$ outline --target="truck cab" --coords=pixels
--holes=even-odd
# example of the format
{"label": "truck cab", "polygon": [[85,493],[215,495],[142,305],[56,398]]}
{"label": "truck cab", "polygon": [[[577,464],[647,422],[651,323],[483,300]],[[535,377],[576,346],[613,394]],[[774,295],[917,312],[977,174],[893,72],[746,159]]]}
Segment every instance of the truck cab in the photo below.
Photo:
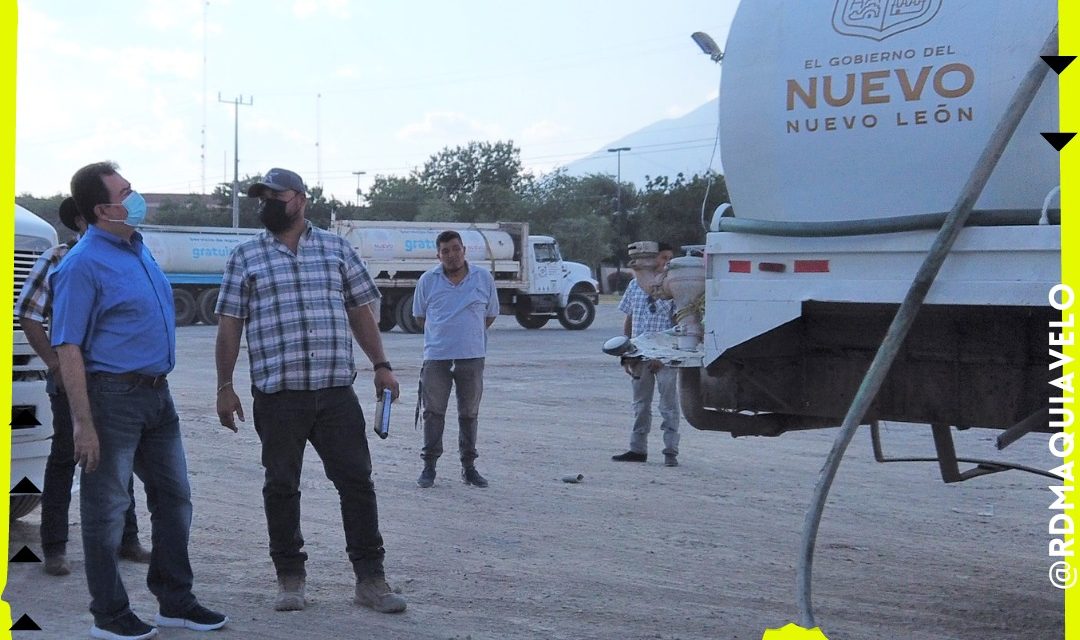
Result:
{"label": "truck cab", "polygon": [[564,328],[571,330],[586,329],[595,319],[595,306],[598,302],[598,282],[592,278],[590,269],[584,264],[563,260],[557,241],[551,236],[529,235],[529,243],[531,276],[528,280],[530,286],[521,293],[529,298],[529,305],[518,305],[516,314],[519,324],[526,328],[539,328],[553,317],[557,318]]}
{"label": "truck cab", "polygon": [[[11,423],[11,472],[9,486],[11,490],[10,517],[13,521],[29,513],[40,503],[40,491],[43,486],[45,466],[51,445],[52,429],[52,413],[45,381],[47,367],[30,346],[20,326],[17,318],[13,318],[12,418]],[[57,233],[52,226],[26,209],[15,204],[14,281],[14,302],[18,297],[30,270],[43,253],[58,243]]]}

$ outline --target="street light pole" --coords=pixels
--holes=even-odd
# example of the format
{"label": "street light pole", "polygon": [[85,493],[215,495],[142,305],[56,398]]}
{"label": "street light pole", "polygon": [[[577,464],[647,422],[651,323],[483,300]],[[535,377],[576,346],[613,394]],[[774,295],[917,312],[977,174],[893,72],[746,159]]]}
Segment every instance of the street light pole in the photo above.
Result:
{"label": "street light pole", "polygon": [[360,176],[366,175],[366,171],[353,171],[352,174],[357,176],[356,200],[355,202],[357,207],[359,207],[360,203],[361,188],[360,187]]}
{"label": "street light pole", "polygon": [[609,152],[613,152],[617,154],[617,212],[621,214],[622,212],[621,195],[621,152],[631,150],[631,147],[619,147],[617,148],[613,148],[606,150]]}
{"label": "street light pole", "polygon": [[238,107],[241,105],[249,106],[253,104],[253,97],[250,97],[246,103],[241,95],[233,100],[223,100],[219,91],[218,98],[219,102],[234,104],[234,178],[232,192],[232,227],[237,229],[239,221],[239,197],[238,190],[239,186],[238,175]]}

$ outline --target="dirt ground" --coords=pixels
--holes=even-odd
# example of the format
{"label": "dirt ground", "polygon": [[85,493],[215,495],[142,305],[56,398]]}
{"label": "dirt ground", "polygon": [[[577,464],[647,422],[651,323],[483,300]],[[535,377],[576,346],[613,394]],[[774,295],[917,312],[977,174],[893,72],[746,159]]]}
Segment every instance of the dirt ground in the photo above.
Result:
{"label": "dirt ground", "polygon": [[[423,337],[394,332],[383,337],[404,391],[387,441],[370,436],[389,580],[409,600],[408,612],[390,617],[352,605],[353,576],[345,555],[336,494],[310,447],[302,485],[304,533],[307,540],[309,606],[304,612],[274,613],[274,575],[267,551],[257,439],[249,422],[235,435],[219,426],[214,412],[213,327],[193,326],[178,331],[178,368],[169,378],[183,424],[195,506],[191,551],[199,600],[232,618],[221,638],[554,639],[755,639],[796,618],[795,563],[806,506],[836,430],[793,433],[774,439],[737,439],[684,426],[679,468],[663,468],[657,415],[648,464],[616,463],[608,459],[628,446],[630,380],[599,346],[621,330],[622,317],[608,300],[586,332],[567,332],[554,322],[540,331],[526,331],[504,316],[491,329],[477,466],[492,484],[483,490],[461,484],[454,448],[456,420],[448,419],[446,450],[434,489],[418,489],[420,435],[411,425]],[[1053,497],[1044,478],[1011,471],[947,487],[932,463],[876,464],[867,432],[853,441],[836,480],[818,538],[813,587],[817,620],[830,640],[888,638],[913,640],[1063,638],[1063,596],[1047,580],[1048,507]],[[63,579],[45,576],[38,565],[11,565],[5,597],[15,620],[27,612],[44,631],[14,633],[15,638],[82,638],[91,626],[75,505],[69,555],[75,571]],[[929,428],[889,425],[885,448],[890,455],[933,455]],[[1028,436],[1005,451],[1006,457],[1044,470],[1055,466],[1043,436]],[[145,567],[123,563],[124,579],[136,612],[149,619],[157,608],[144,583]],[[992,449],[995,433],[970,431],[956,437],[961,456],[1004,458]],[[26,545],[40,555],[37,511],[11,527],[11,553]],[[375,404],[367,369],[356,384],[369,412]],[[141,535],[149,543],[149,517],[139,496]],[[159,638],[206,637],[190,631],[163,630]],[[246,352],[236,385],[246,389]],[[585,475],[578,485],[560,481],[569,474]]]}

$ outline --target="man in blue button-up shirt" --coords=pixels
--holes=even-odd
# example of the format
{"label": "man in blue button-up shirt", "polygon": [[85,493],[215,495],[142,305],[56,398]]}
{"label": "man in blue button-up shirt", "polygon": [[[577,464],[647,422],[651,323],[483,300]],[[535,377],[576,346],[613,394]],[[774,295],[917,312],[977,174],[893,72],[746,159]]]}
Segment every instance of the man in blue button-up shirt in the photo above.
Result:
{"label": "man in blue button-up shirt", "polygon": [[160,603],[156,624],[206,631],[222,627],[229,619],[200,605],[191,590],[193,577],[187,551],[192,512],[185,456],[179,430],[179,422],[165,377],[175,365],[175,321],[171,287],[135,229],[145,213],[145,202],[111,163],[97,163],[81,168],[71,179],[72,196],[80,214],[90,225],[84,237],[49,276],[55,296],[52,343],[58,355],[72,413],[75,457],[83,467],[80,497],[85,568],[94,622],[90,635],[97,638],[139,639],[154,636],[157,631],[132,612],[118,571],[117,558],[129,496],[128,487],[133,470],[143,480],[152,517],[152,549],[147,584]]}

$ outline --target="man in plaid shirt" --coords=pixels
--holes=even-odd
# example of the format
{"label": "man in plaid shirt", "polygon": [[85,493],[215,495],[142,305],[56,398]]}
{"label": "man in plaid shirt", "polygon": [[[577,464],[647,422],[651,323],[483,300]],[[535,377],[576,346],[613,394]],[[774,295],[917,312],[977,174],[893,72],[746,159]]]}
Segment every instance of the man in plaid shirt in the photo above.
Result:
{"label": "man in plaid shirt", "polygon": [[253,398],[254,425],[261,442],[265,476],[263,493],[270,552],[277,573],[279,590],[274,609],[284,612],[305,608],[306,555],[300,523],[300,474],[307,440],[314,446],[339,494],[348,555],[356,575],[355,603],[384,613],[405,610],[406,600],[391,591],[384,577],[384,553],[362,410],[352,387],[356,375],[352,347],[353,337],[373,364],[376,395],[389,388],[396,399],[399,386],[387,360],[371,304],[381,296],[355,250],[341,237],[315,227],[306,220],[307,190],[299,175],[276,167],[248,189],[248,196],[260,198],[259,216],[267,230],[235,248],[227,261],[216,309],[219,319],[216,349],[217,376],[217,411],[222,424],[236,432],[233,415],[245,419],[232,379],[242,333],[246,327]]}
{"label": "man in plaid shirt", "polygon": [[[628,370],[632,377],[633,403],[635,418],[628,452],[611,457],[616,461],[645,462],[647,458],[647,437],[651,429],[652,415],[652,399],[655,386],[660,392],[659,407],[662,418],[661,428],[663,434],[665,465],[671,467],[678,466],[679,422],[679,411],[676,369],[665,366],[660,361],[637,361]],[[624,323],[624,334],[632,338],[645,334],[664,331],[674,326],[674,301],[651,298],[637,283],[636,279],[630,282],[618,307],[626,316]],[[658,243],[657,270],[663,270],[674,255],[672,247],[665,243]]]}
{"label": "man in plaid shirt", "polygon": [[[48,368],[46,382],[53,418],[53,435],[46,465],[42,495],[40,538],[45,559],[42,567],[47,574],[58,576],[68,575],[71,570],[66,558],[66,544],[68,539],[71,492],[76,464],[74,456],[73,427],[70,409],[59,371],[59,359],[50,342],[45,324],[52,311],[52,294],[47,276],[60,262],[75,242],[56,245],[41,255],[27,276],[14,309],[28,342]],[[150,562],[150,553],[139,541],[132,478],[129,484],[131,502],[126,514],[119,556],[124,559],[145,564]],[[59,208],[60,221],[79,236],[87,229],[86,221],[79,215],[73,199],[65,198]]]}

